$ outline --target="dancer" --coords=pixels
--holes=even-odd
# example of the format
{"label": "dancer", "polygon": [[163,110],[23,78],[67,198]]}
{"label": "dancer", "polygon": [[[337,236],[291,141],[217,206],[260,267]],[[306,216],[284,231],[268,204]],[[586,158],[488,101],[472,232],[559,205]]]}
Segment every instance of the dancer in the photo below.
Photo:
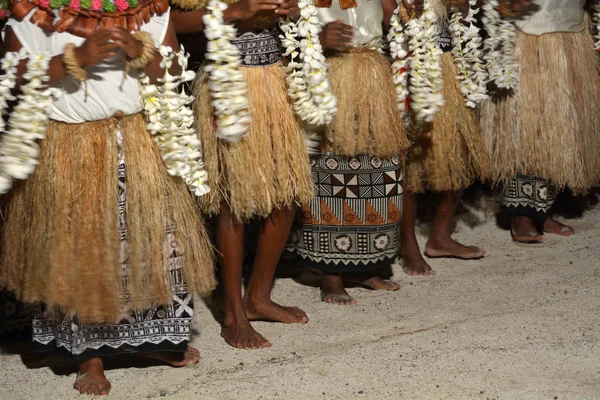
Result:
{"label": "dancer", "polygon": [[338,102],[338,113],[332,123],[321,129],[312,129],[315,153],[312,157],[312,175],[317,197],[302,206],[298,227],[293,234],[294,250],[303,260],[304,265],[321,273],[321,299],[328,303],[342,305],[357,303],[344,288],[349,284],[363,286],[376,290],[398,290],[400,285],[382,279],[384,268],[393,262],[399,245],[398,235],[402,206],[402,162],[408,145],[407,132],[396,104],[396,96],[390,65],[382,53],[383,23],[389,24],[391,14],[396,7],[393,1],[374,1],[358,0],[354,3],[336,0],[317,2],[319,18],[324,27],[320,35],[321,44],[328,51],[329,79]]}
{"label": "dancer", "polygon": [[599,174],[598,151],[600,144],[600,128],[598,112],[600,104],[600,84],[596,47],[588,29],[584,14],[585,0],[570,1],[562,0],[539,0],[533,9],[516,20],[516,41],[514,54],[518,67],[518,86],[513,90],[497,90],[492,98],[481,105],[481,129],[492,158],[497,181],[505,185],[501,204],[511,219],[511,235],[515,241],[525,243],[540,243],[545,232],[566,236],[572,235],[574,230],[552,218],[549,212],[560,189],[569,188],[576,194],[584,193],[598,181]]}
{"label": "dancer", "polygon": [[[213,258],[209,240],[183,178],[195,192],[203,191],[197,141],[182,118],[167,109],[149,124],[141,111],[176,104],[181,114],[186,100],[163,84],[157,92],[150,84],[163,77],[176,84],[186,65],[179,49],[169,18],[169,4],[162,0],[147,0],[134,4],[105,2],[100,10],[97,3],[44,4],[33,1],[13,1],[5,38],[8,61],[23,57],[17,68],[6,68],[3,84],[14,84],[23,91],[19,103],[11,112],[7,131],[2,138],[0,172],[3,191],[14,181],[4,212],[5,218],[2,234],[1,283],[27,303],[36,303],[33,320],[33,345],[36,352],[56,351],[80,363],[75,388],[82,394],[107,395],[111,386],[104,373],[103,360],[110,355],[137,352],[177,367],[199,361],[199,352],[188,345],[193,314],[193,292],[207,292],[215,286]],[[192,176],[178,170],[182,166],[199,174]],[[168,76],[162,62],[173,63]],[[152,96],[143,103],[140,89]],[[26,137],[43,138],[38,145]],[[162,43],[159,54],[154,43]],[[174,138],[186,140],[190,148]],[[176,136],[168,134],[175,125]],[[42,88],[42,81],[52,88]],[[141,72],[148,78],[139,80]]]}
{"label": "dancer", "polygon": [[[225,314],[221,335],[230,346],[245,349],[257,349],[271,346],[270,342],[254,330],[249,321],[264,320],[287,323],[307,323],[309,318],[300,308],[280,306],[271,300],[271,288],[276,268],[285,246],[298,204],[311,198],[313,194],[307,150],[302,129],[287,92],[285,72],[281,62],[283,50],[278,27],[279,18],[294,13],[297,8],[295,1],[265,0],[242,0],[232,4],[224,14],[224,22],[235,22],[237,34],[231,42],[239,52],[241,65],[232,69],[231,77],[240,75],[239,87],[247,87],[247,100],[251,122],[246,135],[235,142],[218,138],[214,128],[215,111],[212,106],[208,72],[200,72],[196,84],[196,121],[201,139],[211,186],[219,188],[201,199],[201,207],[204,212],[218,217],[216,243],[219,254],[225,305]],[[243,297],[241,292],[244,249],[244,224],[258,220],[260,226],[252,274]],[[198,23],[202,16],[211,16],[211,11],[205,10],[206,2],[194,3],[174,1],[180,8],[191,11],[178,13],[175,20],[176,31],[184,33],[204,29],[204,24]],[[225,90],[212,95],[224,96],[229,91]],[[207,57],[220,57],[218,53]]]}
{"label": "dancer", "polygon": [[[404,198],[404,212],[401,229],[401,255],[404,267],[409,275],[434,275],[435,273],[423,257],[420,251],[415,232],[415,223],[417,211],[416,194],[429,190],[437,193],[438,203],[434,216],[433,225],[425,247],[425,255],[430,258],[449,257],[463,259],[479,259],[486,253],[478,247],[464,245],[454,240],[451,236],[455,211],[460,201],[464,189],[471,185],[475,180],[484,180],[489,177],[489,159],[480,136],[475,111],[467,107],[457,79],[458,72],[452,53],[452,39],[448,24],[447,10],[450,5],[459,8],[463,16],[468,15],[469,3],[465,0],[448,1],[437,0],[430,3],[438,15],[438,32],[436,45],[443,51],[442,60],[443,94],[445,103],[432,122],[428,123],[413,121],[410,139],[414,142],[408,154]],[[412,6],[404,1],[403,16],[405,22],[412,17],[420,16],[412,7],[422,6],[424,0],[416,0]]]}

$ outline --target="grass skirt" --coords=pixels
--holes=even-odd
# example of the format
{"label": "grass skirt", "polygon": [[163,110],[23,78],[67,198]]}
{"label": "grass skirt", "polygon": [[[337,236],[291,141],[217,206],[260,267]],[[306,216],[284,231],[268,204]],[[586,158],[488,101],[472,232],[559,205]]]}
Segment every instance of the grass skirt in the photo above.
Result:
{"label": "grass skirt", "polygon": [[[173,275],[170,270],[170,256],[174,251],[185,256],[183,277],[190,292],[207,292],[215,287],[212,250],[192,197],[181,180],[169,176],[156,145],[147,131],[145,118],[139,114],[120,119],[112,118],[103,121],[80,124],[49,122],[46,139],[40,142],[39,165],[29,180],[17,183],[10,194],[5,212],[5,223],[1,238],[3,252],[1,257],[0,282],[26,303],[44,303],[49,307],[60,307],[74,312],[82,323],[113,323],[125,301],[137,309],[149,304],[170,304],[173,300]],[[126,164],[125,172],[118,166]]]}
{"label": "grass skirt", "polygon": [[237,220],[248,221],[255,217],[266,217],[276,208],[292,206],[308,200],[313,197],[313,192],[308,154],[304,134],[299,121],[296,116],[287,92],[285,72],[280,64],[270,66],[242,69],[248,86],[248,93],[252,122],[249,136],[237,143],[231,144],[216,138],[214,129],[213,114],[206,73],[200,73],[195,84],[196,102],[195,108],[197,129],[203,143],[203,151],[211,192],[200,199],[200,205],[203,211],[213,215],[218,214],[222,202],[226,202]]}
{"label": "grass skirt", "polygon": [[457,72],[452,54],[448,52],[442,55],[442,69],[444,84],[444,105],[431,124],[424,123],[420,125],[415,124],[415,130],[410,137],[414,143],[409,152],[407,163],[405,183],[410,190],[418,193],[427,190],[438,191],[455,191],[468,187],[477,179],[484,180],[489,178],[489,158],[480,135],[477,118],[475,111],[467,107],[456,78]]}
{"label": "grass skirt", "polygon": [[519,173],[544,177],[560,188],[569,187],[576,193],[582,193],[598,182],[600,171],[600,127],[599,123],[600,93],[600,80],[598,72],[598,60],[592,37],[587,30],[577,33],[555,33],[536,36],[517,32],[516,55],[519,66],[519,87],[513,92],[501,93],[481,105],[481,128],[488,148],[492,155],[494,172],[499,183],[507,183]]}
{"label": "grass skirt", "polygon": [[329,80],[332,86],[332,91],[338,102],[338,112],[334,120],[325,130],[324,152],[347,156],[366,155],[380,157],[391,157],[403,154],[409,146],[406,129],[397,106],[397,99],[390,65],[380,54],[366,48],[360,48],[327,57],[329,65]]}

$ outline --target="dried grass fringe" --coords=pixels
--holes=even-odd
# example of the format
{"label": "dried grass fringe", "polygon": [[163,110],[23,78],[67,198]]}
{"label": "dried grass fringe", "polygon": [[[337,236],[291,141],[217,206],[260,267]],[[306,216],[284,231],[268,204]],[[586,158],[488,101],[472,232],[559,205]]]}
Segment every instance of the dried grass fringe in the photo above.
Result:
{"label": "dried grass fringe", "polygon": [[195,107],[197,129],[203,143],[203,153],[212,191],[206,196],[200,197],[200,206],[204,212],[214,215],[218,214],[222,201],[228,204],[234,217],[239,221],[246,222],[256,217],[267,217],[274,209],[296,205],[306,201],[313,197],[313,189],[308,154],[303,130],[294,112],[287,91],[285,72],[280,64],[266,67],[254,68],[242,68],[247,84],[252,123],[249,136],[234,144],[230,144],[216,138],[214,130],[213,114],[208,87],[208,75],[200,72],[195,83],[196,102]]}
{"label": "dried grass fringe", "polygon": [[[475,111],[467,107],[457,81],[457,70],[451,53],[444,53],[442,57],[442,69],[444,84],[444,94],[445,104],[432,123],[420,125],[420,130],[413,132],[409,138],[415,143],[409,151],[406,170],[405,183],[410,190],[417,193],[427,190],[438,191],[454,191],[466,188],[473,183],[476,179],[485,180],[490,177],[489,158],[480,135]],[[415,129],[419,129],[416,122]]]}
{"label": "dried grass fringe", "polygon": [[[124,300],[131,300],[135,307],[147,307],[148,303],[169,304],[172,300],[168,253],[165,230],[168,226],[185,256],[184,275],[190,291],[204,294],[215,287],[212,247],[194,202],[182,181],[169,176],[157,148],[145,127],[145,119],[140,115],[124,117],[120,122],[115,119],[83,124],[49,123],[46,140],[40,143],[39,165],[31,178],[15,186],[8,199],[2,241],[0,281],[21,300],[29,303],[42,302],[51,307],[57,306],[74,311],[82,323],[114,323]],[[116,129],[118,123],[122,126],[126,171],[127,270],[123,271],[120,258],[121,240],[119,233],[118,174],[118,147]]]}
{"label": "dried grass fringe", "polygon": [[322,151],[346,156],[365,155],[384,157],[398,156],[405,153],[410,145],[407,136],[407,131],[397,107],[396,93],[389,63],[380,54],[366,48],[360,48],[355,50],[334,55],[327,58],[329,65],[329,79],[338,102],[338,113],[334,120],[325,130],[325,138]]}
{"label": "dried grass fringe", "polygon": [[587,29],[579,33],[555,33],[536,36],[517,32],[516,55],[519,65],[519,86],[515,92],[499,94],[494,98],[483,103],[481,109],[481,127],[487,148],[492,155],[493,165],[498,183],[507,183],[519,173],[541,176],[549,180],[559,188],[569,187],[576,193],[584,193],[598,181],[600,172],[600,131],[599,116],[600,104],[598,58],[592,38]]}

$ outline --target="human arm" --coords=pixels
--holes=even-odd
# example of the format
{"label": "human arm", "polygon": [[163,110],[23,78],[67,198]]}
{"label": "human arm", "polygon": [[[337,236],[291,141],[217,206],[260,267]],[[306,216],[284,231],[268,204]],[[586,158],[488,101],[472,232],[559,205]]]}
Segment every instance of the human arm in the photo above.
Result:
{"label": "human arm", "polygon": [[[117,46],[112,40],[113,36],[111,30],[99,30],[91,36],[80,46],[74,50],[75,60],[80,68],[84,69],[94,65],[103,60],[112,57]],[[47,73],[49,77],[48,85],[51,85],[59,81],[68,75],[63,53],[53,57],[50,61]],[[10,25],[6,28],[5,43],[6,52],[18,52],[24,47]],[[22,60],[17,69],[17,77],[16,87],[20,86],[23,80],[22,76],[26,71],[26,66],[27,60]]]}
{"label": "human arm", "polygon": [[319,35],[320,42],[323,49],[336,49],[348,47],[354,36],[354,31],[353,27],[345,24],[344,21],[338,20],[339,21],[334,21],[325,25]]}
{"label": "human arm", "polygon": [[[237,21],[250,19],[257,13],[265,11],[272,11],[282,16],[291,15],[297,12],[297,0],[240,0],[240,1],[230,4],[224,12],[224,22],[229,23]],[[188,11],[174,8],[171,12],[171,17],[177,34],[182,34],[202,32],[204,28],[203,18],[207,11],[204,9]]]}

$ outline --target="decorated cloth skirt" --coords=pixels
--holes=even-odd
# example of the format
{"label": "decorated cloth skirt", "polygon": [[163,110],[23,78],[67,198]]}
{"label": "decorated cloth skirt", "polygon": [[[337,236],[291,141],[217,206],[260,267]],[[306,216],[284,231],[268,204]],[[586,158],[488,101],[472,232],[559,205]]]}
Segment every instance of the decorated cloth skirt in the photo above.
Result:
{"label": "decorated cloth skirt", "polygon": [[184,350],[190,334],[193,311],[193,294],[213,290],[215,283],[212,248],[194,201],[181,179],[169,176],[142,115],[136,115],[82,124],[49,123],[46,139],[40,143],[39,165],[31,177],[13,188],[6,206],[2,243],[1,283],[25,302],[34,304],[33,335],[36,350],[55,350],[79,358],[133,351]]}
{"label": "decorated cloth skirt", "polygon": [[420,193],[429,190],[438,192],[445,191],[455,191],[463,189],[469,186],[476,180],[486,180],[490,177],[489,157],[480,134],[476,112],[466,106],[464,98],[457,81],[457,69],[454,63],[454,59],[450,51],[442,54],[442,69],[444,85],[444,96],[445,104],[432,123],[414,123],[410,138],[414,142],[408,153],[405,184],[406,188],[416,193]]}
{"label": "decorated cloth skirt", "polygon": [[213,112],[208,84],[208,76],[205,72],[198,75],[195,85],[196,98],[195,111],[197,130],[202,141],[204,158],[211,192],[199,199],[201,208],[206,214],[217,215],[222,204],[228,205],[235,218],[241,222],[248,222],[254,219],[267,217],[275,208],[295,206],[312,198],[313,190],[310,174],[310,166],[304,132],[294,110],[287,92],[286,76],[282,65],[278,64],[262,67],[242,67],[247,85],[249,106],[252,120],[249,136],[236,143],[228,143],[215,137]]}
{"label": "decorated cloth skirt", "polygon": [[399,245],[399,228],[402,206],[402,170],[400,157],[382,158],[364,155],[356,156],[323,155],[311,157],[312,175],[317,197],[302,206],[300,217],[291,239],[291,247],[297,255],[309,262],[314,267],[329,272],[357,272],[374,269],[395,258]]}
{"label": "decorated cloth skirt", "polygon": [[481,105],[481,128],[487,148],[492,156],[492,165],[497,182],[509,186],[518,174],[541,177],[555,186],[559,190],[568,187],[575,193],[584,193],[598,182],[600,175],[600,114],[600,78],[598,67],[598,57],[591,34],[586,29],[578,33],[551,33],[538,36],[517,32],[515,53],[519,68],[519,85],[515,91],[499,92]]}

